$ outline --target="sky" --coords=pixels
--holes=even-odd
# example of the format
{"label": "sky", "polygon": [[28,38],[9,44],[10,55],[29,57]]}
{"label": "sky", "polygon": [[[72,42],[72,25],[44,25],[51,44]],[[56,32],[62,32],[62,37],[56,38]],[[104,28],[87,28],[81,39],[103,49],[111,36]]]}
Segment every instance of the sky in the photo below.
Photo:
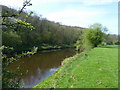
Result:
{"label": "sky", "polygon": [[[46,18],[51,21],[59,22],[64,25],[76,26],[88,28],[91,25],[95,23],[99,23],[108,28],[108,33],[113,34],[118,34],[118,1],[120,0],[31,0],[32,6],[28,6],[27,5],[26,10],[30,11],[34,11],[37,15],[42,15],[42,17]],[[23,3],[24,0],[0,0],[0,4],[8,6],[13,8],[20,9],[22,7]]]}

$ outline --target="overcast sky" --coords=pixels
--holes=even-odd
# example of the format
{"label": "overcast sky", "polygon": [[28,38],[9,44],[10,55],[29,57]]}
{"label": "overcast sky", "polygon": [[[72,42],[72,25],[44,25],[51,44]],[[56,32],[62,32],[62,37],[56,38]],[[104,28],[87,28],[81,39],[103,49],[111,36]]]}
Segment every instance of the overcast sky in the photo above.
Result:
{"label": "overcast sky", "polygon": [[[113,34],[117,34],[118,32],[118,0],[31,0],[32,6],[26,7],[27,10],[35,11],[36,13],[45,17],[49,20],[57,22],[60,22],[65,25],[70,25],[74,26],[87,27],[92,24],[96,23],[100,23],[104,26],[105,26],[109,29],[109,33]],[[24,0],[0,0],[0,4],[1,4],[16,8],[18,9],[21,8]]]}

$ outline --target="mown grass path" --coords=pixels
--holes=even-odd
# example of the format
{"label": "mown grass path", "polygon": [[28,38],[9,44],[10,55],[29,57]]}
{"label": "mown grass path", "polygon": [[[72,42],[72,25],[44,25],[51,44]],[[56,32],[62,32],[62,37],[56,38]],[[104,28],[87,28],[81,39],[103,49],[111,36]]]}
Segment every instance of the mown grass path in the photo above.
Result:
{"label": "mown grass path", "polygon": [[62,66],[51,76],[44,80],[39,84],[33,87],[34,88],[117,88],[118,86],[118,46],[106,46],[104,47],[98,47],[82,53],[80,54],[78,54],[73,57],[65,59],[62,63]]}

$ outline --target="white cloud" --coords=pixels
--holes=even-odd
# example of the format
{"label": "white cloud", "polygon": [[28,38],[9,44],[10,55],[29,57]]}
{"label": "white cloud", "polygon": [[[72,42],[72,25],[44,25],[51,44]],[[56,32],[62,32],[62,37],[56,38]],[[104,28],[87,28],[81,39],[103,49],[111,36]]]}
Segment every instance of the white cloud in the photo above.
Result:
{"label": "white cloud", "polygon": [[107,4],[115,2],[117,3],[119,0],[32,0],[31,2],[36,5],[48,4],[61,3],[73,3],[71,2],[76,3],[81,3],[87,5],[100,5]]}
{"label": "white cloud", "polygon": [[[57,12],[47,15],[50,16],[60,16],[69,17],[73,16],[71,17],[80,16],[87,16],[91,15],[89,16],[94,15],[100,15],[102,13],[99,11],[87,11],[73,10],[67,10],[65,11]],[[103,14],[103,11],[102,12]],[[105,13],[105,12],[104,11],[104,13]]]}
{"label": "white cloud", "polygon": [[[42,0],[38,2],[44,3],[48,3],[52,2],[50,3],[57,2],[80,2],[91,3],[89,2],[94,3],[92,2],[97,3],[102,3],[100,2],[105,3],[118,2],[120,0]],[[38,1],[36,0],[35,0],[33,1]]]}
{"label": "white cloud", "polygon": [[118,2],[118,0],[80,0],[81,2],[87,5],[98,5],[111,3],[116,2]]}
{"label": "white cloud", "polygon": [[62,22],[64,24],[68,25],[72,25],[86,27],[91,23],[95,23],[97,20],[97,19],[101,17],[105,14],[107,13],[103,11],[84,11],[72,10],[68,10],[70,11],[66,10],[68,11],[57,12],[49,14],[46,15],[46,16],[48,19],[53,21],[53,20],[58,22]]}
{"label": "white cloud", "polygon": [[14,7],[22,7],[23,3],[23,0],[0,0],[0,4],[9,6]]}
{"label": "white cloud", "polygon": [[38,4],[42,3],[40,4],[47,3],[57,3],[64,2],[62,3],[67,2],[74,2],[83,3],[89,5],[96,5],[97,3],[97,5],[101,4],[105,4],[109,3],[118,2],[120,0],[43,0],[37,1],[39,0],[35,0],[31,2],[40,2]]}
{"label": "white cloud", "polygon": [[117,18],[112,18],[108,17],[107,19],[106,15],[108,15],[108,13],[103,11],[98,11],[100,10],[96,11],[73,11],[71,9],[71,11],[55,12],[56,13],[47,14],[46,16],[48,19],[49,20],[62,23],[63,24],[73,26],[88,27],[89,27],[89,25],[93,24],[97,22],[97,23],[101,23],[102,25],[107,27],[110,33],[116,33],[116,35],[118,31],[116,30],[118,30],[117,26],[118,28],[117,23]]}

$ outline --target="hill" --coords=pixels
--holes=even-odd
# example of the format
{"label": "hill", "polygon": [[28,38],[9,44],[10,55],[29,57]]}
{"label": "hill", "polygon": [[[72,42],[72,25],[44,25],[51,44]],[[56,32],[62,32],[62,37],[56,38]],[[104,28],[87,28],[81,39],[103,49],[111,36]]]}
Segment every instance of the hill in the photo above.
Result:
{"label": "hill", "polygon": [[[49,48],[60,47],[64,47],[73,46],[76,42],[79,36],[83,33],[84,29],[85,28],[79,27],[77,27],[62,25],[60,23],[47,20],[47,19],[42,17],[41,15],[37,15],[33,13],[33,14],[30,12],[23,12],[17,17],[6,17],[6,19],[4,19],[4,22],[5,24],[9,22],[10,23],[15,23],[19,21],[20,23],[20,21],[24,23],[24,22],[31,23],[31,24],[34,28],[34,30],[29,30],[29,28],[24,28],[24,26],[18,26],[14,28],[11,28],[11,25],[3,25],[3,45],[14,47],[16,49],[22,50],[27,49],[25,50],[32,48],[34,46],[36,46],[40,48],[40,49]],[[14,9],[9,8],[5,6],[2,6],[3,11],[2,16],[5,16],[7,11],[7,14],[10,16],[18,13],[18,11]]]}

